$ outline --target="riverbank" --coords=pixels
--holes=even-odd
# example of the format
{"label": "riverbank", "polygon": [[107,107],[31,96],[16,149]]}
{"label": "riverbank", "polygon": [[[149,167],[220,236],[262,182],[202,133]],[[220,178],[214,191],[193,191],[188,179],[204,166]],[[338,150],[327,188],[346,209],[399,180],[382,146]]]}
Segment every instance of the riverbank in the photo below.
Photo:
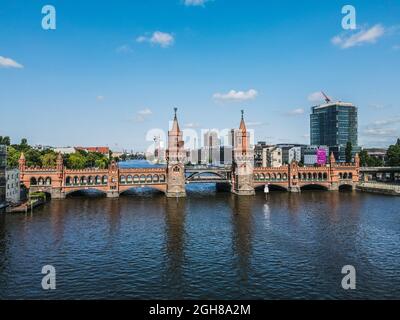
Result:
{"label": "riverbank", "polygon": [[358,189],[357,190],[370,193],[374,193],[387,195],[400,196],[400,185],[389,184],[376,182],[364,182],[362,183],[356,187]]}

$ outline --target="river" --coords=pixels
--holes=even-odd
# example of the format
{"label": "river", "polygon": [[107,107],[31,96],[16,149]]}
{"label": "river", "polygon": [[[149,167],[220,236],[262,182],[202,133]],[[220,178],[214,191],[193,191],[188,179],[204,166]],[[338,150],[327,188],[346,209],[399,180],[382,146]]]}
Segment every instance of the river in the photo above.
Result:
{"label": "river", "polygon": [[[0,215],[0,298],[91,299],[99,298],[168,299],[319,299],[400,298],[400,198],[355,192],[304,191],[300,194],[272,191],[267,200],[262,192],[253,197],[237,197],[229,193],[217,192],[213,185],[189,186],[187,199],[167,199],[162,193],[146,190],[131,193],[114,200],[92,195],[76,195],[63,200],[54,200],[30,214]],[[56,289],[46,291],[41,288],[42,277],[41,270],[44,265],[53,265],[56,270]],[[356,270],[356,290],[343,290],[341,269],[346,265],[353,265]]]}

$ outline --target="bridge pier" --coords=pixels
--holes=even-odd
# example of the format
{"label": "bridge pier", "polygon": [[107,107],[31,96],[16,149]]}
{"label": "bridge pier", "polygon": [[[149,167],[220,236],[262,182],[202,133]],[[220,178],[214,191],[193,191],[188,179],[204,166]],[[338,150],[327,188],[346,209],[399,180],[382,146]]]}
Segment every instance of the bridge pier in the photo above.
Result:
{"label": "bridge pier", "polygon": [[338,191],[339,189],[339,184],[337,182],[333,182],[330,184],[329,191]]}
{"label": "bridge pier", "polygon": [[301,191],[301,190],[300,186],[292,186],[288,188],[288,191],[294,193],[300,193]]}
{"label": "bridge pier", "polygon": [[61,190],[63,189],[52,189],[51,194],[51,198],[54,199],[65,199],[66,197],[66,195],[64,191]]}
{"label": "bridge pier", "polygon": [[107,191],[107,198],[118,198],[119,196],[119,192],[115,190],[110,190],[112,191]]}

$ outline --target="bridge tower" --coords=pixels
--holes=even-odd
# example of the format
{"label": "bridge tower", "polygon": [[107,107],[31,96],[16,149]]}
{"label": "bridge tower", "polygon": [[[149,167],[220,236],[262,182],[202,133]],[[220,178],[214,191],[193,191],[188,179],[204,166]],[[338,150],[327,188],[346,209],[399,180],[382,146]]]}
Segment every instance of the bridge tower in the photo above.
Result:
{"label": "bridge tower", "polygon": [[62,153],[58,153],[56,161],[56,172],[52,180],[52,190],[51,195],[52,199],[61,199],[65,198],[65,193],[63,189],[64,173],[64,169],[63,158],[61,154]]}
{"label": "bridge tower", "polygon": [[109,166],[108,171],[108,186],[109,190],[107,192],[107,197],[110,198],[115,198],[119,197],[119,171],[117,163],[113,160],[112,160]]}
{"label": "bridge tower", "polygon": [[244,119],[244,112],[242,109],[242,116],[240,126],[238,130],[232,130],[233,156],[233,165],[232,167],[233,171],[232,180],[232,193],[239,195],[254,195],[255,193],[253,181],[254,157],[254,153],[250,146],[250,133],[247,131]]}
{"label": "bridge tower", "polygon": [[166,153],[167,161],[167,186],[166,197],[186,197],[185,182],[185,168],[184,164],[185,158],[183,135],[182,131],[180,130],[177,118],[177,108],[173,108],[175,113],[172,128],[168,133],[168,148]]}

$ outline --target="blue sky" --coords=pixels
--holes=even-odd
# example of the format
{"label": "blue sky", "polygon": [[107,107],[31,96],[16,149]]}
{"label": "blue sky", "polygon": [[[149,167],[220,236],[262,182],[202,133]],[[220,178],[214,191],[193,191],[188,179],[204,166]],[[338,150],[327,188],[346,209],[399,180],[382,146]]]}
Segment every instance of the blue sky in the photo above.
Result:
{"label": "blue sky", "polygon": [[[359,143],[365,146],[385,146],[394,142],[400,134],[400,1],[380,0],[358,1],[313,0],[295,1],[215,0],[211,1],[191,0],[103,1],[2,1],[0,5],[0,100],[1,117],[0,135],[10,135],[14,142],[26,136],[31,143],[60,146],[75,145],[107,145],[114,149],[123,148],[143,150],[150,144],[144,139],[149,129],[156,128],[167,130],[174,106],[178,107],[181,127],[204,128],[230,128],[239,125],[241,109],[245,109],[246,120],[255,131],[256,139],[272,143],[285,142],[309,143],[309,108],[318,102],[316,92],[322,90],[335,99],[355,103],[359,108]],[[356,8],[357,30],[342,29],[342,6],[350,4]],[[42,6],[52,4],[56,10],[56,30],[42,30]]]}

